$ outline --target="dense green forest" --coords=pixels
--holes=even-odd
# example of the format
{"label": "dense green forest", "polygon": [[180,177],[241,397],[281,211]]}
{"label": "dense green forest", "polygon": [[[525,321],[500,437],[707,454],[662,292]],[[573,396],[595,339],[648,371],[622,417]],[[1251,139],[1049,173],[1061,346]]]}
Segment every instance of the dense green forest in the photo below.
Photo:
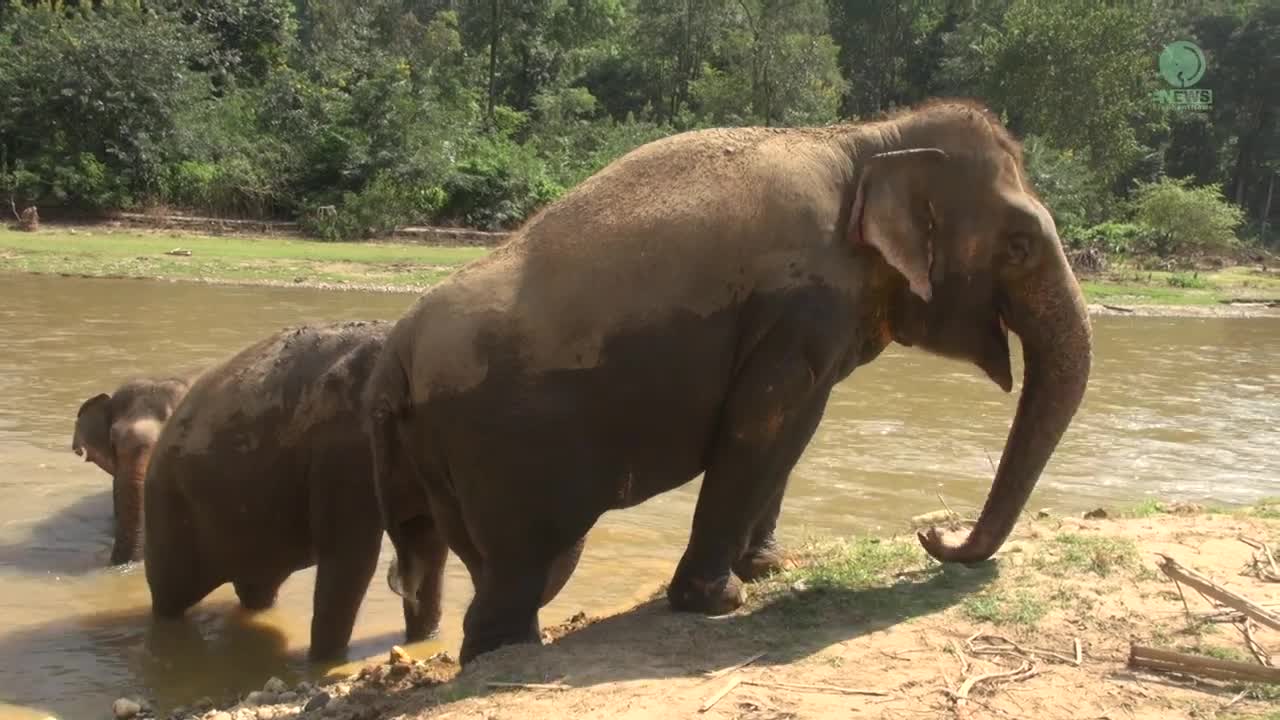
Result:
{"label": "dense green forest", "polygon": [[[1074,0],[147,0],[25,0],[0,6],[0,192],[15,204],[85,211],[165,205],[218,216],[297,218],[324,238],[362,238],[416,222],[509,228],[628,149],[673,132],[708,126],[821,124],[870,117],[933,96],[973,96],[990,105],[1025,143],[1029,165],[1069,244],[1107,253],[1221,251],[1238,244],[1278,244],[1280,149],[1280,0],[1102,2]],[[1158,69],[1161,48],[1183,38],[1203,48],[1207,70],[1197,86],[1213,93],[1208,109],[1182,109],[1158,102],[1153,91],[1170,88]]]}

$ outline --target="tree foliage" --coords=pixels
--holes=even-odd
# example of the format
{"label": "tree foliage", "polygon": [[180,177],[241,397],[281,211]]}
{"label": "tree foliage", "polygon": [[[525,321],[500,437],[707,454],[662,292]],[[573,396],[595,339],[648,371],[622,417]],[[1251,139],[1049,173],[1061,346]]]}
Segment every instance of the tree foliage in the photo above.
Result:
{"label": "tree foliage", "polygon": [[1134,200],[1135,216],[1138,221],[1155,232],[1156,252],[1167,255],[1183,255],[1206,252],[1220,252],[1229,250],[1236,241],[1235,230],[1243,221],[1243,210],[1227,202],[1219,188],[1209,186],[1193,187],[1186,179],[1164,179],[1139,186]]}
{"label": "tree foliage", "polygon": [[[1244,214],[1230,230],[1251,239],[1280,207],[1271,197],[1280,163],[1280,8],[1273,0],[1122,3],[1037,0],[15,0],[0,0],[0,191],[19,201],[90,209],[166,204],[211,214],[298,218],[327,238],[363,237],[417,222],[510,228],[617,156],[647,141],[690,128],[730,125],[796,126],[870,117],[933,96],[976,96],[990,105],[1026,143],[1028,166],[1064,237],[1118,247],[1148,236],[1172,211],[1149,210],[1174,195],[1208,206],[1199,189],[1213,188]],[[1208,113],[1173,112],[1153,102],[1159,50],[1174,39],[1193,39],[1205,49],[1209,68],[1201,84],[1215,93]],[[1115,223],[1119,211],[1133,197],[1143,209],[1133,224]],[[1219,243],[1222,224],[1201,226]],[[1175,231],[1163,248],[1185,247]]]}

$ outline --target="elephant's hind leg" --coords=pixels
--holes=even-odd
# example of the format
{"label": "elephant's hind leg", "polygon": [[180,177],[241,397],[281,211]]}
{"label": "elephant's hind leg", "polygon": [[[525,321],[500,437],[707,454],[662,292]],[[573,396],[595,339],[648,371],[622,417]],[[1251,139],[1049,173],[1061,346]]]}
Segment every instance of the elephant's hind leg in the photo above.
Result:
{"label": "elephant's hind leg", "polygon": [[579,561],[585,545],[585,534],[568,548],[557,555],[551,566],[546,582],[541,600],[541,606],[545,606],[553,601],[571,577]]}
{"label": "elephant's hind leg", "polygon": [[772,575],[784,569],[785,565],[785,552],[775,539],[774,533],[785,490],[784,486],[778,489],[773,500],[753,530],[746,550],[734,563],[732,567],[735,574],[745,582],[752,582]]}
{"label": "elephant's hind leg", "polygon": [[486,559],[473,599],[465,615],[463,624],[464,636],[459,660],[464,665],[479,655],[509,644],[530,643],[537,644],[541,642],[538,614],[553,560],[535,561],[525,558],[505,558],[497,562]]}

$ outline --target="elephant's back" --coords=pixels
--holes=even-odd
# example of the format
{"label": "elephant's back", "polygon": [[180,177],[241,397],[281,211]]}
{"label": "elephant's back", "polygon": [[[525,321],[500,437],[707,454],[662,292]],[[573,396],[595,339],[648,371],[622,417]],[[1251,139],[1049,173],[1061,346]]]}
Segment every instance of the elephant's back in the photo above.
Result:
{"label": "elephant's back", "polygon": [[220,457],[278,452],[306,444],[308,430],[324,423],[354,420],[359,412],[362,388],[392,324],[384,321],[358,321],[316,326],[289,327],[266,337],[206,371],[192,387],[168,423],[156,455],[195,456],[214,454]]}

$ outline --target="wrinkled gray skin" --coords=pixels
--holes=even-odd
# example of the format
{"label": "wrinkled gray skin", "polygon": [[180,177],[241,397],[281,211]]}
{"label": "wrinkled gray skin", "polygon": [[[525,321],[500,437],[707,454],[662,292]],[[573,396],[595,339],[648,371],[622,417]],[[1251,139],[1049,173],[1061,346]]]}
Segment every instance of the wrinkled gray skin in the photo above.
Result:
{"label": "wrinkled gray skin", "polygon": [[950,539],[933,530],[920,536],[927,551],[941,561],[971,563],[989,558],[1005,540],[1084,395],[1091,364],[1091,328],[1082,293],[1066,262],[1052,218],[1030,187],[1018,146],[990,112],[972,103],[946,100],[878,122],[822,128],[706,130],[684,133],[646,144],[610,164],[530,220],[502,247],[433,287],[395,324],[368,387],[369,428],[383,513],[408,593],[425,577],[419,537],[436,528],[471,571],[477,591],[464,620],[463,663],[502,644],[538,641],[537,602],[554,559],[585,535],[603,512],[641,502],[704,474],[687,547],[668,588],[675,609],[720,614],[742,603],[742,583],[778,569],[782,558],[773,533],[789,474],[819,424],[833,386],[894,341],[974,364],[1007,393],[1012,387],[1007,329],[1020,336],[1026,362],[1020,401],[986,506],[966,538]]}
{"label": "wrinkled gray skin", "polygon": [[[313,660],[336,660],[346,653],[356,616],[378,561],[383,526],[372,481],[371,457],[359,414],[361,391],[391,325],[385,322],[348,322],[319,326],[284,329],[204,372],[165,427],[155,447],[145,485],[146,571],[155,616],[176,618],[223,583],[232,582],[243,607],[256,611],[274,605],[279,587],[294,571],[317,565],[309,655]],[[441,589],[448,548],[441,542],[428,543],[423,552],[430,566],[416,593],[404,602],[407,640],[423,640],[436,630],[440,617]]]}
{"label": "wrinkled gray skin", "polygon": [[143,560],[143,484],[151,452],[165,423],[186,393],[191,381],[187,376],[157,379],[133,379],[123,384],[111,395],[99,394],[87,399],[78,410],[72,441],[72,450],[87,462],[93,462],[113,478],[113,503],[115,522],[115,534],[110,560],[111,566]]}

